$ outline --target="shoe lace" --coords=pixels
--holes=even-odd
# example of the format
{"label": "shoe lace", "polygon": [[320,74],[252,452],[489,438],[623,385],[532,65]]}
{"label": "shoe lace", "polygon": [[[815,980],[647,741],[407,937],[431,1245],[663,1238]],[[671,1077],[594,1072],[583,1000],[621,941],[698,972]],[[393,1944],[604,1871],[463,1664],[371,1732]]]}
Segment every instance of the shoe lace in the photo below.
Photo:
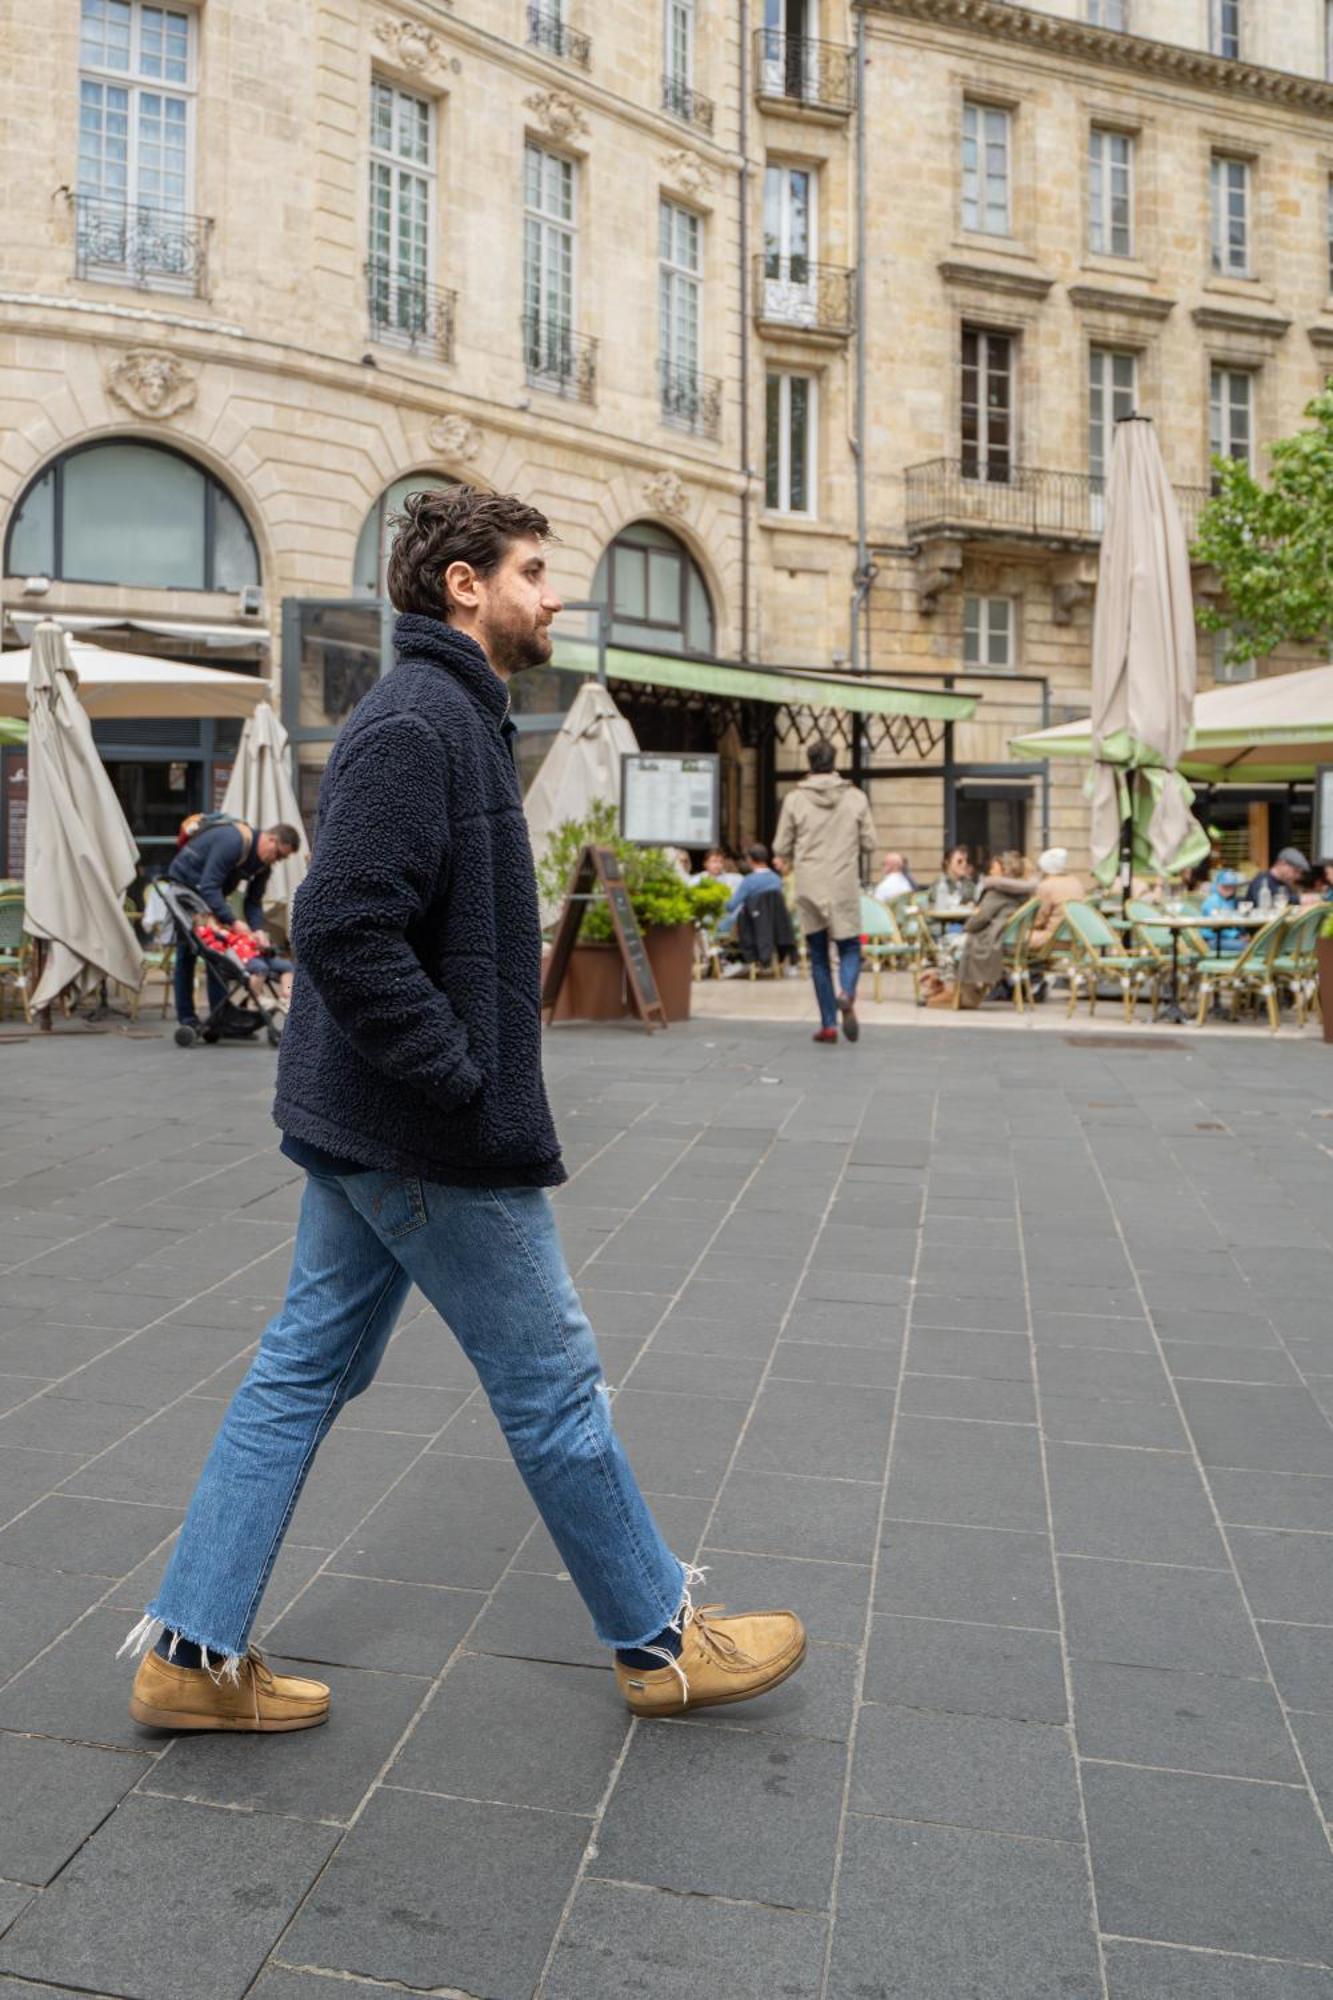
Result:
{"label": "shoe lace", "polygon": [[[728,1666],[752,1664],[750,1658],[739,1646],[731,1634],[713,1621],[725,1613],[725,1604],[720,1602],[696,1607],[691,1590],[702,1584],[707,1574],[706,1567],[686,1565],[683,1601],[670,1629],[679,1633],[683,1642],[688,1631],[692,1632],[703,1650]],[[688,1677],[677,1656],[664,1647],[646,1646],[639,1650],[660,1659],[675,1673],[680,1683],[682,1708],[687,1704],[689,1695]]]}

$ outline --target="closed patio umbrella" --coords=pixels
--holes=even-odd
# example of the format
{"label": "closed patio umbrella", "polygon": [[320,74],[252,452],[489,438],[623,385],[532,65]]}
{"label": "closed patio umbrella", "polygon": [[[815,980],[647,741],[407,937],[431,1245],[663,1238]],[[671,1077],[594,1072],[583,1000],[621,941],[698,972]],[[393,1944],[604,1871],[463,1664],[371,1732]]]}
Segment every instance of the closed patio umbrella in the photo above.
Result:
{"label": "closed patio umbrella", "polygon": [[221,810],[259,830],[283,821],[301,833],[301,846],[297,853],[273,865],[264,901],[267,909],[284,916],[308,868],[308,846],[291,777],[288,736],[271,705],[263,701],[245,723]]}
{"label": "closed patio umbrella", "polygon": [[1117,423],[1108,488],[1092,641],[1092,857],[1095,876],[1105,884],[1114,879],[1120,862],[1122,828],[1131,821],[1133,861],[1141,870],[1174,874],[1205,857],[1209,838],[1191,815],[1192,790],[1177,769],[1188,739],[1196,687],[1195,625],[1186,535],[1150,420],[1132,416]]}
{"label": "closed patio umbrella", "polygon": [[[525,811],[535,859],[539,864],[554,833],[562,824],[583,819],[595,802],[620,800],[621,754],[637,752],[638,746],[634,732],[605,686],[591,679],[581,686],[526,796]],[[544,920],[554,913],[545,909]]]}
{"label": "closed patio umbrella", "polygon": [[26,930],[45,945],[41,974],[30,1001],[34,1010],[46,1007],[86,970],[137,991],[142,979],[143,955],[122,906],[138,869],[137,847],[94,743],[88,718],[78,700],[64,632],[53,622],[38,625],[30,652],[28,688],[28,804],[24,888]]}

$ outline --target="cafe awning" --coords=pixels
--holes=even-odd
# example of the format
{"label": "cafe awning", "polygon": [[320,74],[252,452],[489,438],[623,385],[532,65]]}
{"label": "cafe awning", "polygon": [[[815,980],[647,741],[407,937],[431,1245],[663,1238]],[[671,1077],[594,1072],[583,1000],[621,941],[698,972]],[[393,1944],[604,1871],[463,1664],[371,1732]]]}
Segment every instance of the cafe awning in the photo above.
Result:
{"label": "cafe awning", "polygon": [[[784,706],[826,708],[867,715],[918,717],[943,721],[965,721],[975,713],[979,697],[936,689],[890,686],[874,680],[835,675],[814,670],[735,665],[714,660],[642,651],[613,646],[606,649],[605,663],[607,678],[738,700],[756,700]],[[559,670],[596,675],[599,651],[594,642],[558,636],[552,665]]]}
{"label": "cafe awning", "polygon": [[[1207,690],[1196,698],[1190,742],[1179,765],[1188,778],[1205,783],[1290,782],[1311,778],[1316,764],[1333,761],[1333,666],[1325,666]],[[1011,740],[1011,753],[1023,758],[1091,758],[1091,721],[1083,719]]]}

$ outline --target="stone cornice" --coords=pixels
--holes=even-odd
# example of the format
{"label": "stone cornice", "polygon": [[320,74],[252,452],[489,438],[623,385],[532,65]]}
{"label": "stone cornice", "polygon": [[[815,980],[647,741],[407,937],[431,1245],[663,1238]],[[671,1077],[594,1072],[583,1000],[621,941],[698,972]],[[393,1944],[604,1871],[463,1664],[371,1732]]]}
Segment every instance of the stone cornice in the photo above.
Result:
{"label": "stone cornice", "polygon": [[1165,320],[1174,309],[1176,300],[1144,293],[1083,284],[1068,287],[1068,295],[1072,304],[1082,309],[1117,312],[1154,320]]}
{"label": "stone cornice", "polygon": [[1010,296],[1039,299],[1044,298],[1052,288],[1054,280],[1048,275],[961,258],[941,260],[938,270],[945,283],[969,286]]}
{"label": "stone cornice", "polygon": [[1112,30],[1026,8],[1009,0],[854,0],[863,11],[916,19],[932,27],[968,31],[1024,48],[1182,84],[1222,94],[1259,98],[1292,109],[1333,116],[1333,83]]}
{"label": "stone cornice", "polygon": [[1250,336],[1261,339],[1272,340],[1279,339],[1287,333],[1292,323],[1289,317],[1280,314],[1250,311],[1242,307],[1225,307],[1217,305],[1200,305],[1192,310],[1191,317],[1196,325],[1203,329]]}
{"label": "stone cornice", "polygon": [[1314,324],[1307,329],[1309,341],[1318,350],[1333,350],[1333,325],[1319,324]]}

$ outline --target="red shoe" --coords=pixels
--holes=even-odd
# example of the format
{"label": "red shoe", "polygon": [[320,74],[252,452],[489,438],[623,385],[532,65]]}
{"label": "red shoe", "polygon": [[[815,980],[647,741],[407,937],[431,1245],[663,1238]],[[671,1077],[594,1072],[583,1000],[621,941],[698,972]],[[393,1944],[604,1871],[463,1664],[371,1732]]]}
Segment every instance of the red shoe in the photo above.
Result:
{"label": "red shoe", "polygon": [[817,1043],[830,1044],[836,1044],[838,1040],[838,1032],[836,1028],[821,1028],[813,1033],[812,1039]]}

